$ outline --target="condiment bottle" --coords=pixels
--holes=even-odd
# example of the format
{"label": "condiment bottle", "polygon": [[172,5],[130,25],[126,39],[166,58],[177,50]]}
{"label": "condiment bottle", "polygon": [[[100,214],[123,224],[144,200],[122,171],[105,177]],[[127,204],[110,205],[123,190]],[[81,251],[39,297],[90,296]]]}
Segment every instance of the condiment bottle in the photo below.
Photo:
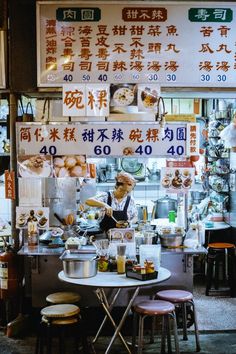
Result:
{"label": "condiment bottle", "polygon": [[126,252],[126,245],[124,244],[119,244],[121,245],[117,245],[117,273],[119,274],[123,274],[125,273],[126,259],[125,250]]}
{"label": "condiment bottle", "polygon": [[171,222],[175,223],[176,214],[174,210],[170,210],[172,211],[169,211],[168,216],[169,222]]}

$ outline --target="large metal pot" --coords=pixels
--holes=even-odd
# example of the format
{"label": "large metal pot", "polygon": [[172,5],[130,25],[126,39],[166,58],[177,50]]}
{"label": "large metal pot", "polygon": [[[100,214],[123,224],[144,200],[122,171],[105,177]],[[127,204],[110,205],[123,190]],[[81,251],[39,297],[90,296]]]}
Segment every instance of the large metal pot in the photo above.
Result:
{"label": "large metal pot", "polygon": [[168,234],[166,235],[160,235],[160,241],[162,246],[165,247],[178,247],[182,245],[183,241],[183,236],[181,235]]}
{"label": "large metal pot", "polygon": [[67,250],[62,254],[63,255],[59,258],[62,260],[63,264],[63,269],[66,276],[70,278],[87,278],[95,276],[97,274],[98,264],[98,257],[93,254],[82,254],[78,252]]}
{"label": "large metal pot", "polygon": [[167,195],[159,200],[153,201],[155,203],[153,207],[152,216],[153,219],[160,218],[168,218],[168,214],[170,210],[178,211],[177,210],[177,200],[175,199],[169,198]]}

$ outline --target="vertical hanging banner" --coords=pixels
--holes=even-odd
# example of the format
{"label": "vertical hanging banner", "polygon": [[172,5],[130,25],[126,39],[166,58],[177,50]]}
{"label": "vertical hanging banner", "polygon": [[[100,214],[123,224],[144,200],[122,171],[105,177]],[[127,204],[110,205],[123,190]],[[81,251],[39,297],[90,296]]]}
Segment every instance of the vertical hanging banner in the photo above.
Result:
{"label": "vertical hanging banner", "polygon": [[8,199],[15,199],[15,172],[13,171],[5,170],[4,174],[5,176],[5,198]]}
{"label": "vertical hanging banner", "polygon": [[169,86],[175,86],[236,87],[236,29],[235,23],[236,5],[231,2],[210,2],[206,1],[192,2],[181,2],[177,1],[167,2],[111,2],[107,3],[96,1],[37,1],[37,58],[38,86],[60,86],[65,83],[111,83],[115,84],[124,83],[159,83],[162,87]]}
{"label": "vertical hanging banner", "polygon": [[199,124],[195,123],[188,123],[187,126],[187,135],[189,138],[189,143],[187,146],[187,150],[186,152],[187,156],[198,156],[199,154],[199,143],[200,139],[199,130]]}

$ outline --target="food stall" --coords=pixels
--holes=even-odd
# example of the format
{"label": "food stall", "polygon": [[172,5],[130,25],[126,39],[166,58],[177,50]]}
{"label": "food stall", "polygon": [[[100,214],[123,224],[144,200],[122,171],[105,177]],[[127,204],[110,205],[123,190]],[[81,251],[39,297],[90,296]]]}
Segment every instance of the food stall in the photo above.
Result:
{"label": "food stall", "polygon": [[[190,214],[192,223],[197,222],[198,231],[203,224],[196,220],[192,200],[197,201],[196,193],[205,193],[208,188],[202,189],[202,177],[208,183],[208,175],[202,173],[206,153],[214,154],[213,150],[207,148],[204,135],[207,128],[203,116],[208,117],[209,113],[224,112],[214,119],[224,119],[224,125],[232,117],[234,106],[216,107],[213,95],[209,95],[209,88],[228,88],[234,85],[234,57],[227,47],[228,43],[234,36],[234,29],[225,26],[231,24],[234,5],[226,9],[220,4],[203,4],[207,13],[201,11],[201,5],[170,3],[155,4],[146,2],[126,4],[91,2],[89,10],[80,0],[74,7],[68,2],[50,2],[39,1],[37,5],[37,87],[42,91],[49,88],[52,92],[57,91],[57,98],[37,99],[35,104],[36,114],[34,121],[17,123],[17,171],[19,186],[19,203],[16,210],[16,225],[20,233],[21,248],[18,255],[24,255],[28,274],[26,285],[26,295],[32,296],[33,306],[42,306],[47,294],[65,286],[56,278],[63,264],[59,258],[69,237],[82,236],[85,231],[99,240],[99,229],[96,220],[100,219],[100,213],[84,207],[85,198],[101,191],[106,191],[113,185],[116,173],[122,170],[133,174],[137,182],[133,194],[141,211],[137,225],[133,225],[137,240],[148,227],[158,234],[158,242],[172,234],[171,224],[181,228],[181,243],[174,247],[162,247],[161,264],[170,270],[173,275],[164,285],[184,287],[192,291],[193,283],[193,261],[195,255],[205,253],[204,240],[198,237],[195,247],[183,247],[184,237],[189,228]],[[216,186],[216,192],[230,192],[219,188],[219,179],[212,179],[208,185]],[[57,233],[51,236],[59,226],[63,231],[62,245]],[[110,22],[109,17],[111,6],[115,17]],[[225,211],[226,202],[224,198],[219,200]],[[190,61],[188,54],[190,50],[194,59]],[[206,23],[212,28],[209,32],[205,27]],[[89,302],[89,298],[82,294],[82,298]],[[51,238],[44,240],[48,231]],[[210,100],[212,110],[206,106]],[[227,54],[228,64],[223,63]],[[53,32],[54,40],[49,39]],[[209,49],[210,44],[215,51]]]}

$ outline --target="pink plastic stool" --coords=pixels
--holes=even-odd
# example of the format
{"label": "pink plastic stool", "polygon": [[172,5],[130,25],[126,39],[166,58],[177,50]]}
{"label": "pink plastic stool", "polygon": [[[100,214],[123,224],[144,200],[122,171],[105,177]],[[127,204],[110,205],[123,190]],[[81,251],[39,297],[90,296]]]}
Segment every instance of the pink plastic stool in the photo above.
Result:
{"label": "pink plastic stool", "polygon": [[178,290],[172,289],[174,290],[165,290],[157,292],[155,298],[158,299],[171,302],[172,303],[176,306],[180,305],[182,310],[183,324],[183,340],[188,340],[187,335],[187,311],[186,306],[189,304],[193,311],[193,317],[195,333],[196,347],[196,351],[198,352],[201,350],[200,345],[198,327],[197,323],[197,319],[194,302],[193,299],[193,295],[191,292],[183,290]]}
{"label": "pink plastic stool", "polygon": [[[165,353],[165,340],[167,335],[168,353],[171,352],[171,335],[169,322],[171,318],[173,321],[173,328],[176,354],[179,354],[179,344],[178,339],[176,318],[175,311],[175,306],[171,303],[166,301],[158,300],[147,300],[136,304],[134,307],[133,338],[132,336],[132,353],[135,353],[135,339],[137,327],[137,322],[139,322],[138,335],[138,354],[142,354],[143,343],[144,319],[149,316],[151,317],[160,316],[162,317],[162,328],[161,349],[161,353]],[[137,317],[140,319],[137,321]]]}

